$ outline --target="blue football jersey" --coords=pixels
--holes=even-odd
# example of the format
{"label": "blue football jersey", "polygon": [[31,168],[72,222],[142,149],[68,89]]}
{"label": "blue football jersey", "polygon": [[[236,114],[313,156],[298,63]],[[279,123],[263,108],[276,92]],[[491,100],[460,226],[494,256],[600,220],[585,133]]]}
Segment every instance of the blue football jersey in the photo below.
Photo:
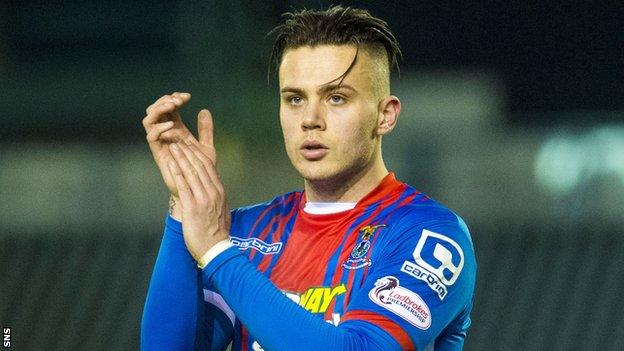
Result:
{"label": "blue football jersey", "polygon": [[[196,330],[187,336],[196,340],[194,344],[211,349],[220,349],[231,339],[233,350],[313,350],[320,349],[353,350],[377,349],[390,350],[457,350],[462,348],[469,325],[476,275],[476,261],[470,235],[464,221],[451,211],[396,178],[391,172],[377,187],[358,202],[352,210],[322,215],[306,213],[303,209],[306,202],[305,192],[294,192],[279,196],[268,203],[232,210],[231,242],[233,246],[220,254],[201,272],[198,284],[200,304],[189,304],[179,307],[168,305],[169,313],[180,313],[184,310],[198,309],[196,322],[189,326]],[[182,236],[180,223],[168,218],[167,231],[176,232],[178,241]],[[190,277],[185,284],[192,284]]]}

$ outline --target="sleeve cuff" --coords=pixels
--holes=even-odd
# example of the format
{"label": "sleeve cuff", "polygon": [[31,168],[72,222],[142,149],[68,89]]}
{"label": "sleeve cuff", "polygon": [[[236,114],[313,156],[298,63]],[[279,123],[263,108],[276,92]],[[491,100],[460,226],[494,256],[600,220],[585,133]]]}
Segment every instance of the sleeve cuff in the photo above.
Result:
{"label": "sleeve cuff", "polygon": [[182,235],[183,230],[182,229],[182,223],[175,218],[173,217],[169,214],[167,214],[166,221],[166,226],[178,234]]}
{"label": "sleeve cuff", "polygon": [[198,261],[198,268],[204,269],[216,256],[220,254],[224,251],[233,246],[230,242],[228,238],[219,242],[209,249]]}
{"label": "sleeve cuff", "polygon": [[205,282],[211,281],[212,277],[217,270],[223,265],[230,260],[239,256],[243,256],[243,253],[236,247],[232,245],[226,249],[209,262],[202,270],[202,274]]}

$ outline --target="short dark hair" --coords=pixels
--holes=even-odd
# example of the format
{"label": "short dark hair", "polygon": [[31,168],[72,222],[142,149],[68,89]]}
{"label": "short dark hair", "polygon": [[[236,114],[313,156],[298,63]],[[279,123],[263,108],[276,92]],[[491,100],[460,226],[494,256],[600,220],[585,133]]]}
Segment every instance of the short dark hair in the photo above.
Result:
{"label": "short dark hair", "polygon": [[275,67],[275,72],[278,72],[284,53],[287,49],[304,46],[331,45],[355,45],[358,49],[362,48],[374,52],[382,48],[385,49],[388,61],[388,71],[398,66],[397,60],[402,54],[397,40],[385,21],[375,17],[366,10],[340,6],[333,6],[325,10],[309,10],[305,9],[298,12],[289,12],[282,15],[286,18],[284,22],[273,29],[269,34],[277,34],[273,47],[268,75],[271,73],[271,66]]}

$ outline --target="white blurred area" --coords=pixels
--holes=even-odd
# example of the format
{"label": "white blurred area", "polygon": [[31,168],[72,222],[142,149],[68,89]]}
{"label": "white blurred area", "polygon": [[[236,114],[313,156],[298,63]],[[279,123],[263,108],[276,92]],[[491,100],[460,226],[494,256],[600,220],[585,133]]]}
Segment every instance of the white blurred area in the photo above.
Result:
{"label": "white blurred area", "polygon": [[613,190],[624,188],[624,125],[607,125],[584,129],[579,131],[559,130],[550,134],[543,144],[535,160],[535,175],[540,185],[553,196],[564,197],[592,186],[592,183],[599,182],[609,183],[613,186]]}
{"label": "white blurred area", "polygon": [[[398,177],[450,207],[464,217],[468,223],[484,223],[500,226],[525,223],[578,222],[607,221],[624,224],[624,125],[554,126],[540,129],[512,128],[505,118],[505,87],[492,72],[432,71],[428,72],[403,72],[393,85],[393,93],[401,97],[403,108],[398,127],[384,140],[385,160]],[[2,146],[0,176],[0,221],[6,234],[44,233],[64,233],[75,235],[101,230],[127,235],[147,231],[160,232],[169,197],[145,144],[83,144],[75,142],[70,144],[40,143],[14,143]],[[277,194],[301,188],[302,183],[288,161],[281,140],[276,140],[272,149],[248,149],[241,136],[217,136],[221,174],[226,186],[232,207],[269,200]],[[264,116],[277,122],[276,116]]]}

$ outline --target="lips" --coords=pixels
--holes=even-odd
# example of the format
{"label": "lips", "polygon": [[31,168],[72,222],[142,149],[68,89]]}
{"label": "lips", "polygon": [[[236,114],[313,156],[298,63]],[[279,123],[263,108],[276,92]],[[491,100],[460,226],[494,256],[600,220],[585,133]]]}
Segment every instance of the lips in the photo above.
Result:
{"label": "lips", "polygon": [[328,147],[321,143],[315,140],[307,140],[300,146],[300,154],[306,159],[310,161],[321,160],[328,152]]}

